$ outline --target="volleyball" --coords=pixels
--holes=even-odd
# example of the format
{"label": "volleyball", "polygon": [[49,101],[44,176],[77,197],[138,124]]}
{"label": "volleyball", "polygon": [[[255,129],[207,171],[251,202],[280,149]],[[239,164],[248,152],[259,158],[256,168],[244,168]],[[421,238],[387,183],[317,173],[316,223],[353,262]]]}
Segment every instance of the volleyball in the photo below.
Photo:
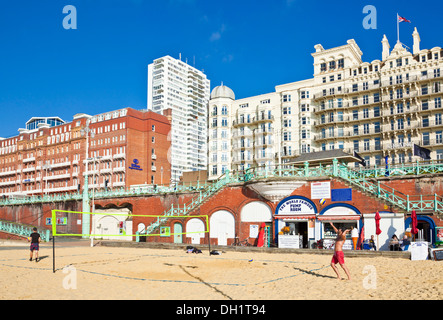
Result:
{"label": "volleyball", "polygon": [[323,198],[319,200],[320,205],[324,205],[326,201],[327,200]]}

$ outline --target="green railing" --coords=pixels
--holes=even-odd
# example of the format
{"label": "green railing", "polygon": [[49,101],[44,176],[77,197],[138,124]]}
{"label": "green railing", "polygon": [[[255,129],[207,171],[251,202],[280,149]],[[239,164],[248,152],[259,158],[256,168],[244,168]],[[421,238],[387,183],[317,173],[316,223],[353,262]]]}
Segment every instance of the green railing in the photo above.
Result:
{"label": "green railing", "polygon": [[[380,182],[381,177],[434,174],[443,173],[443,163],[437,162],[425,163],[419,162],[394,166],[383,166],[365,169],[353,169],[343,163],[342,165],[335,158],[332,165],[320,165],[311,167],[307,162],[303,166],[283,165],[250,168],[244,171],[232,172],[228,171],[216,181],[210,184],[181,186],[153,186],[95,192],[94,197],[97,199],[165,194],[181,192],[199,192],[189,202],[179,206],[173,206],[162,215],[169,216],[178,215],[182,216],[189,215],[202,204],[222,189],[228,184],[250,182],[271,178],[275,179],[300,178],[300,179],[326,177],[338,177],[363,190],[408,212],[412,210],[422,211],[431,210],[441,214],[443,210],[443,197],[436,195],[407,195]],[[25,199],[6,199],[0,201],[0,205],[16,205],[34,203],[67,201],[72,200],[82,200],[82,194],[78,193],[37,197],[32,197]],[[163,218],[156,221],[147,227],[143,233],[150,233],[160,226],[167,218]],[[93,193],[89,192],[90,199]]]}
{"label": "green railing", "polygon": [[[7,221],[0,221],[0,231],[24,237],[29,237],[32,232],[33,234],[33,229],[34,227]],[[37,231],[40,235],[43,241],[49,242],[50,238],[50,230],[41,228],[37,228]]]}

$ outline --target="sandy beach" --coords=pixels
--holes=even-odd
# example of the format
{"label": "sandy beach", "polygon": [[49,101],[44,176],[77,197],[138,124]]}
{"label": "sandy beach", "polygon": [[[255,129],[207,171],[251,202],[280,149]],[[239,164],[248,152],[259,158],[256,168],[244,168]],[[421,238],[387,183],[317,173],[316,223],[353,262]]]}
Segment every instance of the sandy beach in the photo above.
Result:
{"label": "sandy beach", "polygon": [[[55,299],[59,300],[96,299],[130,299],[229,300],[340,299],[388,299],[441,300],[443,296],[442,262],[430,261],[411,261],[407,259],[384,257],[350,257],[345,259],[352,276],[352,280],[337,280],[329,264],[331,259],[330,255],[247,252],[228,251],[218,256],[209,256],[207,251],[200,254],[189,254],[179,249],[160,249],[75,246],[56,248],[56,273],[52,272],[52,245],[41,244],[40,254],[42,258],[38,263],[29,261],[28,244],[13,246],[0,246],[0,299]],[[343,278],[345,273],[340,269]]]}

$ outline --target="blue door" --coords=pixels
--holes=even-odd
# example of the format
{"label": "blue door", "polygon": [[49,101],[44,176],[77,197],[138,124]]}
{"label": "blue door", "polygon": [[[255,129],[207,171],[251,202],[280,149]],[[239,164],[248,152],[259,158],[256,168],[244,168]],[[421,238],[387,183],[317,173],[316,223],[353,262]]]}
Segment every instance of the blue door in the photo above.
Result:
{"label": "blue door", "polygon": [[174,243],[183,243],[183,234],[182,236],[183,229],[182,225],[179,223],[175,223],[174,226],[174,232],[173,230],[174,236]]}

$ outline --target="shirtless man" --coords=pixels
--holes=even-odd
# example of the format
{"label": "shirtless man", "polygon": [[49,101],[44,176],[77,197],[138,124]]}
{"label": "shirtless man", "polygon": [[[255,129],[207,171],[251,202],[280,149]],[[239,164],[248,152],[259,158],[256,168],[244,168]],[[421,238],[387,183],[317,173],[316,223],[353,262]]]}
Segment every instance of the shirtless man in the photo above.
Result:
{"label": "shirtless man", "polygon": [[330,224],[333,228],[336,234],[337,232],[337,237],[335,241],[335,245],[334,254],[331,261],[331,266],[337,275],[337,279],[341,280],[341,278],[336,265],[338,262],[345,272],[348,278],[348,280],[352,280],[348,269],[345,264],[344,259],[344,254],[342,250],[343,245],[346,239],[346,235],[350,230],[348,229],[344,231],[341,230],[343,229],[337,229],[330,221]]}

